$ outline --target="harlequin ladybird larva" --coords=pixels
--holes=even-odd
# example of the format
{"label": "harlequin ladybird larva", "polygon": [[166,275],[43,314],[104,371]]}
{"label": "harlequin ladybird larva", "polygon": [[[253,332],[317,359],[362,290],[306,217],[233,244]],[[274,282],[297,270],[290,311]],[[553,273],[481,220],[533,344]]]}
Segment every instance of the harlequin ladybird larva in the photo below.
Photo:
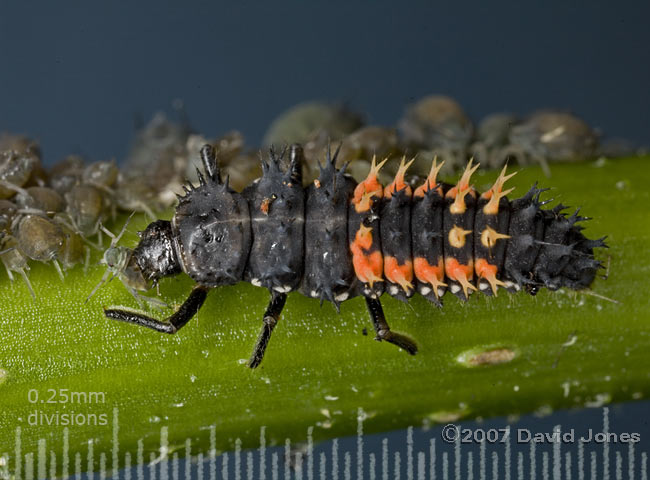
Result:
{"label": "harlequin ladybird larva", "polygon": [[603,240],[589,240],[582,235],[577,211],[569,217],[562,213],[563,206],[542,210],[541,190],[534,186],[521,198],[509,201],[503,184],[509,179],[505,167],[490,190],[480,195],[471,185],[470,178],[478,166],[470,162],[457,185],[442,184],[437,178],[441,165],[434,160],[426,181],[413,190],[404,180],[409,164],[403,159],[393,182],[384,188],[376,177],[385,162],[374,161],[367,178],[358,184],[335,164],[337,153],[329,154],[317,180],[304,190],[301,184],[302,147],[294,143],[290,149],[288,168],[281,168],[283,156],[271,149],[269,161],[263,161],[263,175],[238,194],[221,179],[214,150],[208,144],[200,150],[205,173],[199,172],[199,186],[187,185],[171,221],[157,220],[140,233],[140,243],[133,249],[113,245],[104,254],[110,272],[118,276],[132,293],[153,287],[160,278],[185,272],[197,283],[183,305],[164,322],[129,309],[111,308],[103,312],[110,318],[143,326],[165,333],[175,334],[199,311],[210,289],[245,281],[270,290],[271,298],[263,318],[263,327],[248,365],[258,367],[289,293],[295,290],[311,298],[333,302],[335,307],[354,296],[364,296],[378,339],[390,342],[415,355],[418,346],[409,337],[393,332],[386,321],[379,298],[384,291],[406,302],[416,291],[438,306],[447,289],[464,301],[473,290],[495,296],[499,288],[535,294],[540,287],[582,289],[590,286],[600,265],[593,255],[593,248],[605,246]]}

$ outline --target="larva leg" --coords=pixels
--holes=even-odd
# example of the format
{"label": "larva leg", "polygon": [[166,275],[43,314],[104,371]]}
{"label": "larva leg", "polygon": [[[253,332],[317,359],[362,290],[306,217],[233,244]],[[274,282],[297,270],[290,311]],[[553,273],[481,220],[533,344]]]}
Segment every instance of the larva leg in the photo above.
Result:
{"label": "larva leg", "polygon": [[407,351],[409,354],[414,355],[417,353],[417,346],[413,340],[404,335],[392,332],[385,318],[383,310],[379,299],[374,299],[369,297],[365,297],[367,306],[376,332],[376,336],[375,339],[379,341],[386,341],[395,345]]}
{"label": "larva leg", "polygon": [[152,329],[162,333],[174,334],[185,325],[196,314],[203,304],[207,296],[209,289],[203,286],[195,286],[189,296],[177,311],[162,322],[146,315],[127,310],[113,309],[104,309],[105,317],[117,320],[138,325]]}
{"label": "larva leg", "polygon": [[262,361],[265,351],[270,339],[272,332],[278,321],[287,298],[287,294],[273,291],[272,296],[263,318],[263,326],[254,348],[253,352],[248,362],[249,368],[256,368]]}

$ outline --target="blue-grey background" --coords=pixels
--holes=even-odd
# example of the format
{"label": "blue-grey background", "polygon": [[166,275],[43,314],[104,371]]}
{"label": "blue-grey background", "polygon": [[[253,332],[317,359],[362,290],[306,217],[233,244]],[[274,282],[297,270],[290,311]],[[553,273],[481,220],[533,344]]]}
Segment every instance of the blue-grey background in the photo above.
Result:
{"label": "blue-grey background", "polygon": [[[650,144],[650,67],[649,2],[389,2],[170,2],[31,2],[3,1],[0,5],[0,129],[33,135],[40,140],[48,163],[70,152],[83,153],[95,159],[123,158],[131,141],[136,115],[146,119],[159,110],[170,112],[173,99],[182,99],[194,129],[213,136],[234,128],[243,131],[251,144],[257,144],[271,120],[289,106],[308,99],[340,100],[365,113],[370,123],[393,125],[409,102],[432,92],[455,96],[475,120],[493,111],[512,111],[523,114],[537,108],[552,107],[570,109],[612,137],[625,137],[639,144]],[[647,403],[617,411],[617,421],[623,430],[636,426],[641,432],[645,451],[648,443]],[[565,418],[556,416],[533,424],[533,430],[544,431]],[[592,424],[587,410],[573,421],[584,428]],[[403,432],[395,432],[390,441],[402,442]]]}
{"label": "blue-grey background", "polygon": [[272,118],[292,104],[309,99],[342,100],[366,113],[370,123],[393,125],[407,103],[428,93],[446,93],[458,99],[475,120],[488,112],[506,110],[522,113],[541,107],[558,107],[572,110],[609,135],[647,144],[649,139],[650,75],[648,21],[650,10],[649,2],[384,2],[103,2],[1,2],[0,6],[0,129],[32,134],[41,140],[48,163],[74,151],[96,159],[123,158],[133,134],[134,116],[150,117],[157,109],[171,111],[172,99],[183,99],[193,127],[211,136],[236,128],[244,132],[251,144],[257,144]]}

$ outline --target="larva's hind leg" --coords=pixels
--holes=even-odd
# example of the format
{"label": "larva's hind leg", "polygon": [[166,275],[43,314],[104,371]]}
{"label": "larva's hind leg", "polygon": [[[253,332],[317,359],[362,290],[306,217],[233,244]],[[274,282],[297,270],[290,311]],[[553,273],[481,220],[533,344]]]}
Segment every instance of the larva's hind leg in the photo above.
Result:
{"label": "larva's hind leg", "polygon": [[375,339],[379,341],[386,341],[395,345],[405,350],[411,355],[415,355],[418,349],[417,346],[413,340],[406,336],[398,333],[392,332],[385,318],[382,306],[379,299],[365,297],[366,302],[376,333]]}
{"label": "larva's hind leg", "polygon": [[256,368],[262,361],[273,330],[277,323],[287,298],[287,294],[274,291],[270,300],[263,318],[263,327],[257,340],[252,354],[248,362],[249,368]]}
{"label": "larva's hind leg", "polygon": [[120,321],[134,324],[152,329],[162,333],[174,334],[189,322],[189,320],[196,314],[203,304],[207,296],[209,288],[202,286],[195,286],[189,296],[177,311],[165,320],[161,321],[149,316],[128,310],[114,309],[104,309],[104,313],[106,317]]}

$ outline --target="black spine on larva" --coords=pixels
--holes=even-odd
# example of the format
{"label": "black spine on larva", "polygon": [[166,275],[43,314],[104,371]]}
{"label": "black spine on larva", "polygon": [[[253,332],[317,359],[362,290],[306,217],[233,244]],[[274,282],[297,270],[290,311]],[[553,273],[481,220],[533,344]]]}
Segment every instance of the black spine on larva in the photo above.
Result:
{"label": "black spine on larva", "polygon": [[[490,200],[480,197],[477,201],[473,233],[474,239],[474,261],[476,267],[476,262],[480,259],[486,260],[489,265],[497,266],[497,279],[501,281],[501,274],[505,260],[505,254],[507,243],[507,238],[498,238],[499,234],[507,235],[510,219],[510,201],[505,197],[500,198],[497,215],[484,213],[484,208]],[[491,296],[493,292],[488,282],[477,278],[476,282],[478,290],[484,294]]]}
{"label": "black spine on larva", "polygon": [[262,160],[263,175],[241,193],[248,202],[251,218],[252,244],[244,278],[257,286],[261,286],[285,293],[296,289],[302,276],[304,252],[304,192],[302,185],[301,164],[303,160],[302,149],[299,145],[292,145],[290,151],[290,163],[286,171],[282,171],[280,165],[285,152],[278,158],[275,151],[271,148],[268,162]]}
{"label": "black spine on larva", "polygon": [[211,147],[207,146],[200,150],[207,178],[197,169],[200,184],[197,188],[191,184],[184,186],[186,194],[180,198],[172,223],[172,230],[177,243],[177,250],[182,268],[197,283],[210,287],[234,284],[242,280],[251,244],[250,219],[247,201],[239,194],[228,187],[228,181],[221,182],[214,151]]}
{"label": "black spine on larva", "polygon": [[539,189],[534,185],[524,196],[511,202],[508,233],[510,237],[507,242],[505,257],[503,280],[512,284],[508,289],[512,291],[519,290],[522,286],[535,284],[532,272],[540,247],[539,241],[543,240],[544,234],[544,215],[540,208],[539,197],[543,190]]}
{"label": "black spine on larva", "polygon": [[[443,219],[445,204],[443,186],[439,185],[429,189],[421,196],[413,195],[411,210],[411,243],[414,266],[418,258],[424,258],[429,265],[434,266],[444,262]],[[442,306],[440,299],[446,291],[446,287],[437,286],[437,295],[433,290],[434,286],[429,283],[423,283],[416,276],[415,280],[417,291],[430,301],[440,307]]]}
{"label": "black spine on larva", "polygon": [[348,241],[347,223],[348,205],[356,184],[353,179],[344,174],[344,170],[335,168],[336,159],[338,152],[338,148],[333,158],[328,149],[326,165],[320,167],[320,176],[306,190],[305,218],[305,268],[300,290],[306,296],[332,301],[338,310],[339,303],[352,296],[351,287],[355,279],[355,275],[351,259]]}
{"label": "black spine on larva", "polygon": [[[392,190],[390,198],[384,198],[382,202],[380,227],[381,235],[381,245],[385,268],[391,258],[395,258],[399,266],[408,262],[412,264],[411,243],[411,198],[410,189],[403,188],[399,190]],[[414,293],[412,286],[404,288],[400,285],[392,282],[387,278],[387,292],[393,297],[406,302]]]}
{"label": "black spine on larva", "polygon": [[[452,213],[451,209],[454,199],[446,197],[443,219],[443,231],[444,251],[446,266],[449,259],[454,259],[461,265],[473,265],[474,258],[473,239],[473,235],[476,201],[475,197],[476,193],[473,189],[465,196],[465,210],[461,213]],[[464,301],[468,300],[460,283],[447,277],[448,288],[460,299]],[[455,245],[452,245],[458,238],[459,242]],[[455,228],[458,234],[451,233]],[[463,236],[463,241],[459,240]],[[474,284],[471,280],[469,284]]]}

